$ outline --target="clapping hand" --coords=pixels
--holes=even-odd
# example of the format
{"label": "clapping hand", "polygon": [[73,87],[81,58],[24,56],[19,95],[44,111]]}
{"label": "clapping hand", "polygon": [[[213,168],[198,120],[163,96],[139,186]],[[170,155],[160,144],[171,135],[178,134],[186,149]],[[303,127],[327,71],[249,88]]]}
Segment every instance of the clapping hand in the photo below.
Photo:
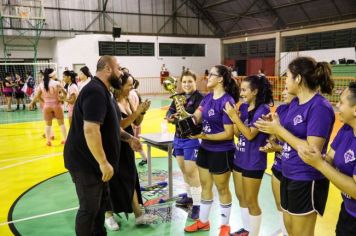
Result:
{"label": "clapping hand", "polygon": [[240,116],[239,111],[238,112],[237,108],[235,104],[231,105],[228,101],[225,105],[224,111],[230,118],[231,119],[235,118]]}
{"label": "clapping hand", "polygon": [[276,133],[279,127],[281,126],[278,114],[276,113],[271,113],[267,115],[266,115],[261,118],[260,118],[253,124],[260,130],[258,131],[263,132],[269,134],[276,135]]}
{"label": "clapping hand", "polygon": [[268,153],[281,151],[281,145],[277,144],[274,139],[270,139],[268,140],[267,141],[267,142],[265,146],[259,148],[259,151]]}
{"label": "clapping hand", "polygon": [[323,158],[321,153],[319,149],[315,146],[311,146],[306,147],[302,146],[298,146],[297,150],[298,152],[299,157],[307,164],[314,167],[314,168],[318,169],[318,166],[323,163]]}

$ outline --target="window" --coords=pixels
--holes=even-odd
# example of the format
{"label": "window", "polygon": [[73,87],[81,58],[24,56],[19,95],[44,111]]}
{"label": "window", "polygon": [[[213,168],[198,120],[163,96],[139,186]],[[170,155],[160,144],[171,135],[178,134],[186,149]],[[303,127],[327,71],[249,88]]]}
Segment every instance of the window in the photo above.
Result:
{"label": "window", "polygon": [[154,43],[150,43],[130,42],[116,42],[100,41],[99,44],[99,54],[100,56],[104,55],[123,56],[154,56]]}
{"label": "window", "polygon": [[159,56],[169,56],[190,57],[204,57],[205,55],[205,44],[184,44],[164,43],[160,43],[159,46]]}

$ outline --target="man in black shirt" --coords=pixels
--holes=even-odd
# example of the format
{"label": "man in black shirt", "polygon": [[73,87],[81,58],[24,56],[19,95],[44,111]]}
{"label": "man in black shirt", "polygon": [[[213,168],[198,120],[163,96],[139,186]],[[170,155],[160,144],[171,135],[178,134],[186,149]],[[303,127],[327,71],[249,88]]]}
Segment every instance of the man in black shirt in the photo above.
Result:
{"label": "man in black shirt", "polygon": [[112,87],[118,90],[121,86],[121,74],[120,67],[115,57],[107,56],[102,56],[97,63],[97,72],[95,77],[83,89],[79,95],[75,104],[72,122],[70,130],[64,149],[64,158],[65,166],[69,171],[75,185],[79,201],[79,209],[77,213],[75,230],[77,235],[83,236],[94,235],[106,235],[106,230],[104,226],[104,215],[107,202],[107,183],[118,169],[118,165],[120,152],[120,140],[127,141],[130,145],[132,149],[136,151],[141,149],[140,141],[124,131],[120,127],[120,122],[121,114],[117,104],[109,90]]}

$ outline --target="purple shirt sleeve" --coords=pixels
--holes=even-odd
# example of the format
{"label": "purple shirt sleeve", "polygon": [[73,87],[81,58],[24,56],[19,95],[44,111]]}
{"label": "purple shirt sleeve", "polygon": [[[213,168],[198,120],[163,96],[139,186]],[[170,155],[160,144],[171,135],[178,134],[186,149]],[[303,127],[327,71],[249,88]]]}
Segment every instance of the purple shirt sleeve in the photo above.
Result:
{"label": "purple shirt sleeve", "polygon": [[259,106],[256,111],[253,117],[251,124],[253,124],[250,126],[255,127],[254,123],[261,117],[263,116],[261,115],[265,115],[269,113],[270,111],[269,107],[267,105],[263,104]]}
{"label": "purple shirt sleeve", "polygon": [[[228,125],[233,124],[232,120],[229,117],[225,112],[224,110],[223,113],[223,123],[224,125]],[[224,100],[223,104],[222,105],[222,109],[225,109],[225,105],[228,101],[231,105],[235,104],[234,100],[231,98],[229,99]]]}
{"label": "purple shirt sleeve", "polygon": [[331,148],[334,150],[336,150],[339,145],[342,141],[344,131],[345,127],[345,124],[338,132],[336,136],[331,144]]}
{"label": "purple shirt sleeve", "polygon": [[330,132],[330,128],[332,127],[333,123],[333,114],[331,114],[332,111],[327,107],[322,104],[318,104],[318,105],[313,106],[311,110],[309,111],[307,123],[307,136],[314,136],[318,137],[327,138]]}

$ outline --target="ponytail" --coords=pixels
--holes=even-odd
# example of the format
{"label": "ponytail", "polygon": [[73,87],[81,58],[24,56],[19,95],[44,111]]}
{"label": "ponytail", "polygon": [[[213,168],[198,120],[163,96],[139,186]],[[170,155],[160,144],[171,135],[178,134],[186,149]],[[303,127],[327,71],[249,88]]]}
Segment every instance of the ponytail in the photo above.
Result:
{"label": "ponytail", "polygon": [[329,64],[325,62],[321,62],[317,63],[313,58],[309,57],[298,57],[291,62],[288,66],[288,68],[292,74],[294,80],[299,74],[302,78],[303,82],[309,89],[314,90],[320,89],[322,93],[326,93],[331,94],[334,87],[334,83],[331,77],[331,69]]}
{"label": "ponytail", "polygon": [[236,81],[232,78],[231,71],[231,69],[230,69],[224,65],[216,65],[217,71],[219,75],[223,77],[223,86],[225,91],[233,98],[235,102],[238,102],[239,98],[239,88]]}
{"label": "ponytail", "polygon": [[51,68],[46,68],[44,72],[43,73],[44,79],[43,77],[44,87],[47,92],[49,91],[49,84],[50,78],[50,74],[51,74],[55,71]]}
{"label": "ponytail", "polygon": [[243,79],[243,81],[250,83],[249,84],[250,89],[253,91],[257,89],[258,91],[256,95],[255,104],[255,108],[257,108],[262,104],[264,104],[272,106],[274,105],[273,93],[272,86],[268,80],[265,76],[252,75]]}
{"label": "ponytail", "polygon": [[316,80],[317,80],[320,87],[321,92],[324,93],[331,94],[334,87],[334,82],[331,77],[332,72],[329,63],[325,62],[318,62],[316,65],[316,67],[314,75]]}

